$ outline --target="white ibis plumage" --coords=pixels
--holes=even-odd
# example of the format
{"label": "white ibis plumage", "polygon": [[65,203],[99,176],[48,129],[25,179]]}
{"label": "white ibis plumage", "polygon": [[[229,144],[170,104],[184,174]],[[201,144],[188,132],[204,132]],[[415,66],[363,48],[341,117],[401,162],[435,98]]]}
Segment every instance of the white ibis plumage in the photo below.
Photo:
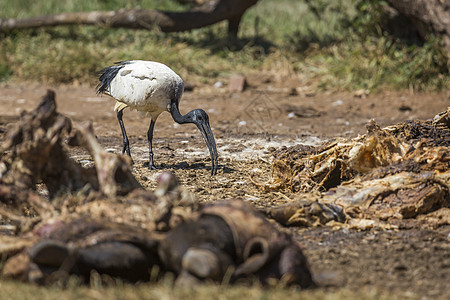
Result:
{"label": "white ibis plumage", "polygon": [[155,169],[152,145],[154,125],[159,115],[164,111],[170,112],[174,120],[179,124],[192,123],[196,125],[202,134],[209,149],[212,163],[211,175],[216,174],[218,165],[218,156],[214,137],[211,130],[207,113],[201,109],[195,109],[182,116],[179,110],[179,104],[184,88],[184,83],[180,76],[167,66],[161,63],[150,61],[133,60],[119,62],[100,71],[99,83],[97,87],[97,94],[103,93],[109,95],[115,99],[116,103],[114,108],[122,131],[123,139],[123,146],[122,153],[126,153],[131,156],[130,151],[129,142],[122,118],[124,109],[128,107],[135,109],[150,116],[151,119],[147,135],[149,146],[149,169]]}

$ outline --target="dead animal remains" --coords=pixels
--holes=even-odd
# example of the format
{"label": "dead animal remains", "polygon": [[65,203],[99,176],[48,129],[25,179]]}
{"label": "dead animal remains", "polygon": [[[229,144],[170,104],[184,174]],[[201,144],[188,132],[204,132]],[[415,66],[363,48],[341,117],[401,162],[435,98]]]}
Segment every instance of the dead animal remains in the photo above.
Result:
{"label": "dead animal remains", "polygon": [[373,120],[367,125],[368,134],[349,140],[342,139],[317,147],[300,145],[281,149],[275,156],[273,163],[273,179],[268,183],[259,183],[255,178],[251,178],[255,184],[266,189],[284,189],[295,192],[298,196],[285,206],[266,209],[266,214],[286,225],[312,226],[344,221],[359,228],[366,228],[376,226],[416,226],[435,227],[450,224],[449,217],[437,218],[433,215],[447,215],[450,207],[450,109],[438,114],[433,120],[423,121],[408,121],[381,129]]}
{"label": "dead animal remains", "polygon": [[[35,111],[22,114],[22,119],[6,136],[7,141],[2,144],[0,188],[0,255],[7,259],[1,272],[4,277],[44,284],[66,279],[73,274],[88,282],[94,273],[133,282],[157,279],[169,272],[175,274],[177,284],[190,284],[204,281],[231,282],[254,279],[264,283],[279,281],[304,287],[314,286],[309,267],[300,247],[290,235],[281,232],[262,215],[253,208],[236,199],[207,205],[203,208],[189,192],[182,188],[173,173],[165,172],[158,177],[158,185],[155,192],[146,191],[131,174],[129,157],[105,152],[97,141],[90,124],[73,129],[70,119],[56,112],[55,94],[49,91]],[[81,146],[90,153],[96,166],[86,169],[70,158],[65,140],[71,145]],[[38,192],[38,185],[45,185],[49,192],[48,197]]]}
{"label": "dead animal remains", "polygon": [[50,283],[76,275],[88,281],[93,271],[103,275],[119,278],[133,282],[159,278],[167,272],[175,273],[177,284],[184,285],[196,284],[204,280],[222,282],[226,277],[231,282],[253,279],[266,284],[272,280],[280,280],[286,284],[294,284],[305,288],[314,286],[308,264],[298,244],[287,235],[280,232],[259,213],[239,200],[230,200],[207,206],[185,223],[180,224],[165,234],[152,232],[118,223],[96,220],[86,217],[81,217],[66,223],[62,222],[46,225],[46,231],[33,246],[8,260],[3,272],[6,276],[38,283]]}
{"label": "dead animal remains", "polygon": [[239,200],[220,201],[204,207],[194,221],[186,222],[168,232],[160,247],[160,255],[165,266],[179,274],[176,281],[181,284],[190,285],[204,279],[210,279],[220,282],[228,275],[231,282],[249,279],[256,279],[263,283],[268,283],[271,279],[280,280],[286,284],[295,284],[305,288],[315,286],[308,265],[298,244],[288,235],[280,232],[262,215],[246,204]]}

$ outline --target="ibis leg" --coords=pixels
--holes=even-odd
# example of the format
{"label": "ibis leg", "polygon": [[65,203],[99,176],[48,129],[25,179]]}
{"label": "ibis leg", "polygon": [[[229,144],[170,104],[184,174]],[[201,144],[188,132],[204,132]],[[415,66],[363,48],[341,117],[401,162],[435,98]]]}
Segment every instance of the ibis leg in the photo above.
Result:
{"label": "ibis leg", "polygon": [[154,156],[152,148],[153,133],[154,129],[155,122],[152,118],[150,124],[147,134],[147,135],[149,146],[149,169],[156,169],[156,167],[154,163],[154,159],[153,158]]}
{"label": "ibis leg", "polygon": [[122,118],[123,116],[123,110],[119,110],[121,111],[117,111],[117,118],[119,122],[119,126],[120,125],[123,137],[123,145],[122,154],[126,152],[129,156],[131,156],[130,152],[129,141],[127,135]]}

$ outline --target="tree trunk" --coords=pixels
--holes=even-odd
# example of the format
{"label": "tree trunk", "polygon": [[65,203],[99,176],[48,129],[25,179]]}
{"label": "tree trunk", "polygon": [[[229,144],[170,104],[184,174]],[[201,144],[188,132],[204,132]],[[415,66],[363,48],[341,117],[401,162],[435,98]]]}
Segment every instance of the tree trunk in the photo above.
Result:
{"label": "tree trunk", "polygon": [[99,25],[109,27],[117,27],[141,29],[151,29],[158,28],[163,32],[170,32],[185,31],[211,25],[224,20],[230,20],[232,30],[229,30],[229,34],[237,36],[237,29],[239,25],[240,18],[246,10],[258,2],[258,0],[214,0],[210,1],[205,1],[203,5],[198,6],[187,12],[169,12],[153,10],[135,9],[111,11],[78,12],[64,13],[47,16],[40,16],[27,19],[0,19],[0,31],[15,29],[35,28],[48,26],[71,25],[77,24],[92,25]]}
{"label": "tree trunk", "polygon": [[446,0],[387,0],[387,2],[401,14],[402,14],[409,18],[416,26],[422,38],[427,39],[431,33],[442,38],[444,46],[449,54],[450,52],[450,1]]}

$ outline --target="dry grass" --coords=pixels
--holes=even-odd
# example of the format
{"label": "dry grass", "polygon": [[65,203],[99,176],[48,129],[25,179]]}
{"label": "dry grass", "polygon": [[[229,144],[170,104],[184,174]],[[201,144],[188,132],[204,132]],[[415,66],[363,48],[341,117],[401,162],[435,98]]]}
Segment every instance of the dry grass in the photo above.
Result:
{"label": "dry grass", "polygon": [[1,299],[116,299],[154,299],[161,300],[182,299],[186,300],[219,299],[283,299],[287,300],[294,299],[337,299],[399,299],[407,296],[411,299],[415,298],[411,295],[393,296],[388,293],[366,288],[358,290],[340,289],[331,289],[327,290],[323,289],[301,291],[297,289],[289,288],[263,288],[256,286],[249,287],[239,286],[204,285],[193,288],[173,288],[171,284],[167,283],[153,284],[139,284],[135,285],[121,284],[114,286],[105,287],[98,284],[94,284],[90,287],[84,286],[80,286],[74,281],[64,288],[56,286],[46,288],[33,285],[16,282],[6,281],[0,281]]}

